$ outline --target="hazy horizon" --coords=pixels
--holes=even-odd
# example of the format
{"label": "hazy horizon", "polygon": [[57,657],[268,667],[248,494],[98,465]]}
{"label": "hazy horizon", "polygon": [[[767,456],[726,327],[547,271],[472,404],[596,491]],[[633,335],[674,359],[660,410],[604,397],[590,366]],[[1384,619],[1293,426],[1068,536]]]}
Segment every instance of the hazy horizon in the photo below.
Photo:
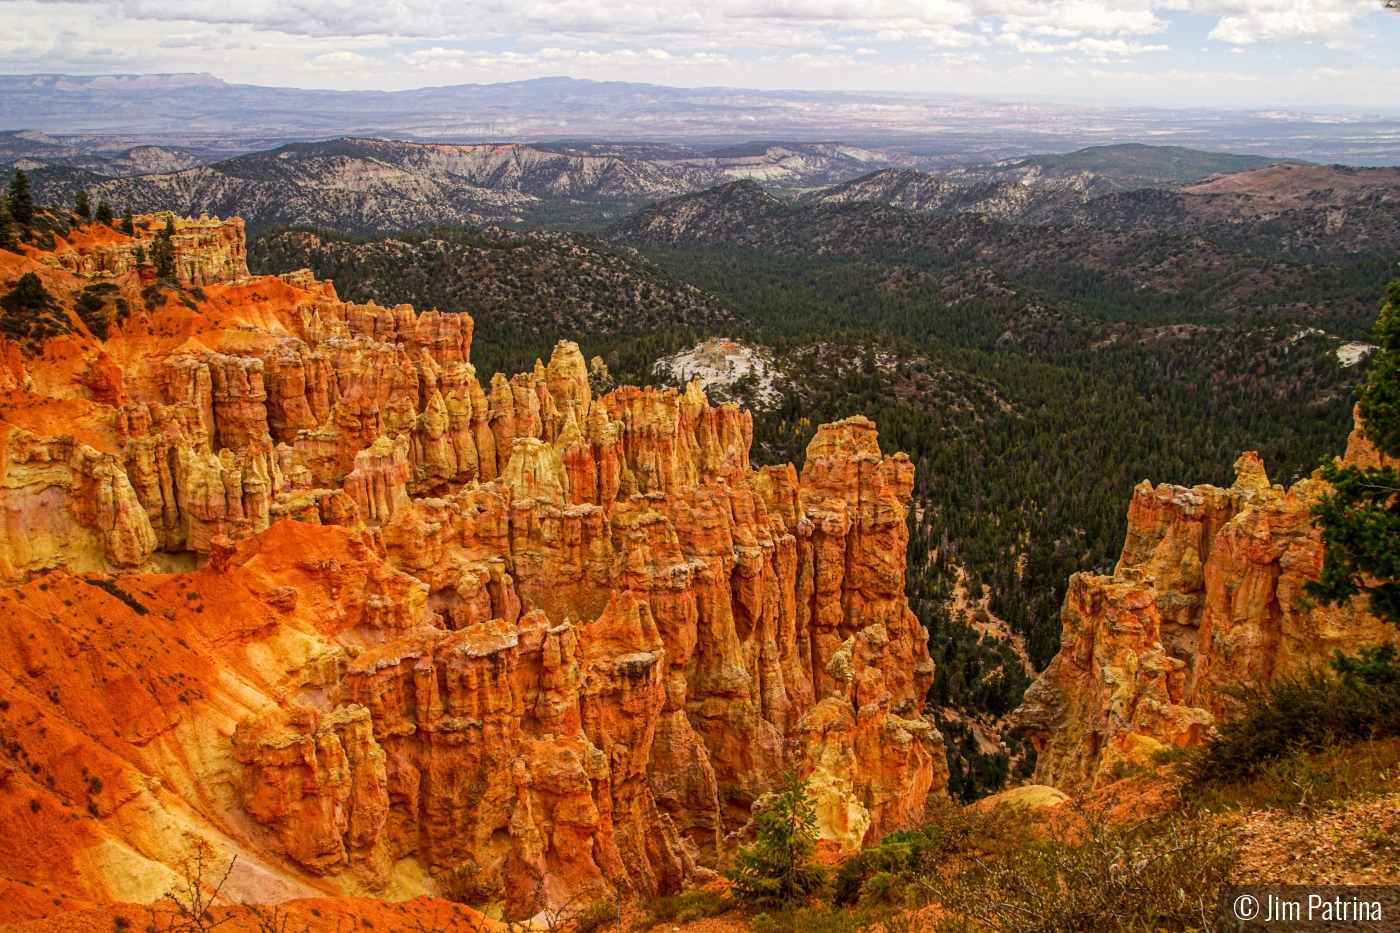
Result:
{"label": "hazy horizon", "polygon": [[205,0],[120,0],[100,5],[69,0],[0,0],[8,26],[0,41],[0,71],[12,74],[160,74],[206,71],[234,84],[321,90],[394,90],[505,82],[566,74],[577,79],[646,82],[670,87],[968,95],[1095,105],[1384,112],[1400,110],[1400,70],[1384,52],[1400,46],[1400,16],[1387,15],[1380,0],[957,0],[917,3],[900,0],[769,0],[747,3],[668,0],[664,3],[529,0],[451,4],[437,0],[409,0],[369,7],[347,1],[220,4]]}

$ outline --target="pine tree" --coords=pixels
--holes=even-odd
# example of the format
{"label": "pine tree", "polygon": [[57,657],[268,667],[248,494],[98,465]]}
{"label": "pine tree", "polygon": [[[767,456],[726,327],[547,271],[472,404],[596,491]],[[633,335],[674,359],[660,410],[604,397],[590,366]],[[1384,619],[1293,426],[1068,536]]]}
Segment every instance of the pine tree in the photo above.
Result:
{"label": "pine tree", "polygon": [[105,225],[111,226],[113,222],[113,213],[109,204],[104,200],[100,200],[96,209],[95,216],[96,221]]}
{"label": "pine tree", "polygon": [[91,208],[89,198],[86,192],[81,190],[76,194],[74,212],[79,218],[85,222],[90,222],[92,218]]}
{"label": "pine tree", "polygon": [[130,205],[124,208],[120,227],[121,231],[128,236],[135,236],[134,218]]}
{"label": "pine tree", "polygon": [[176,277],[176,269],[173,239],[175,232],[173,217],[168,217],[165,228],[156,236],[152,252],[152,261],[156,264],[157,278],[169,281],[174,281]]}
{"label": "pine tree", "polygon": [[[1307,594],[1330,604],[1366,592],[1373,614],[1400,624],[1400,472],[1392,465],[1365,468],[1325,460],[1321,476],[1335,488],[1312,507],[1314,522],[1322,531],[1324,564],[1319,581],[1310,581],[1305,587]],[[1400,280],[1389,284],[1386,301],[1375,327],[1379,347],[1365,386],[1360,392],[1359,411],[1364,437],[1388,458],[1400,458]]]}
{"label": "pine tree", "polygon": [[50,302],[51,298],[39,279],[33,272],[26,272],[20,276],[13,290],[0,299],[0,307],[9,312],[16,312],[22,309],[31,310],[45,308]]}
{"label": "pine tree", "polygon": [[767,907],[790,905],[818,887],[824,878],[821,869],[812,862],[817,840],[815,804],[807,797],[808,781],[801,779],[795,767],[784,774],[781,788],[772,802],[756,816],[757,838],[753,847],[742,848],[736,853],[733,865],[724,872],[739,896]]}
{"label": "pine tree", "polygon": [[27,226],[31,223],[35,211],[29,178],[21,169],[16,169],[12,180],[9,186],[9,210],[14,222]]}
{"label": "pine tree", "polygon": [[11,249],[14,245],[14,223],[8,207],[8,200],[0,195],[0,249]]}

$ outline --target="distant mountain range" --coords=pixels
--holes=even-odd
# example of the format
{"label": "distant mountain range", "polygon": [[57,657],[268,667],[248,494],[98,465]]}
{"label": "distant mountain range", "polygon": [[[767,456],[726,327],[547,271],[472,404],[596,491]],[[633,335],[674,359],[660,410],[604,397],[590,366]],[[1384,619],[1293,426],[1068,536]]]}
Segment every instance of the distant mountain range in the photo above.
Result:
{"label": "distant mountain range", "polygon": [[68,205],[80,188],[94,199],[140,211],[175,210],[185,214],[239,214],[253,232],[275,225],[312,224],[358,235],[426,227],[528,222],[536,226],[601,226],[646,203],[742,178],[755,178],[779,190],[832,184],[889,164],[886,159],[856,147],[827,143],[765,143],[707,153],[673,147],[582,144],[534,147],[516,144],[463,146],[346,138],[314,143],[298,143],[205,165],[184,150],[145,146],[111,154],[86,153],[34,133],[0,133],[0,160],[33,173],[36,195],[43,204]]}
{"label": "distant mountain range", "polygon": [[876,202],[922,215],[978,214],[1016,225],[1076,224],[1118,231],[1192,231],[1243,249],[1302,259],[1379,255],[1400,245],[1400,170],[1317,166],[1290,160],[1131,144],[1089,148],[1072,153],[948,167],[940,174],[893,166],[881,153],[838,143],[761,142],[705,152],[672,145],[595,143],[472,145],[430,144],[351,138],[294,144],[205,164],[187,150],[143,145],[116,152],[88,151],[33,132],[0,133],[0,161],[30,171],[41,204],[70,205],[78,189],[119,209],[242,216],[253,233],[275,226],[308,225],[365,236],[416,229],[494,224],[600,230],[648,204],[744,179],[804,207]]}
{"label": "distant mountain range", "polygon": [[932,168],[1124,142],[1187,145],[1195,148],[1369,165],[1400,164],[1400,119],[1390,116],[1081,106],[892,93],[763,90],[722,87],[692,88],[554,78],[390,92],[305,90],[228,84],[208,74],[71,76],[51,75],[0,75],[0,129],[38,130],[69,145],[165,145],[189,150],[206,161],[294,142],[345,136],[373,136],[424,142],[541,142],[565,139],[620,140],[683,145],[704,149],[764,139],[813,141],[837,138],[903,155],[907,167]]}

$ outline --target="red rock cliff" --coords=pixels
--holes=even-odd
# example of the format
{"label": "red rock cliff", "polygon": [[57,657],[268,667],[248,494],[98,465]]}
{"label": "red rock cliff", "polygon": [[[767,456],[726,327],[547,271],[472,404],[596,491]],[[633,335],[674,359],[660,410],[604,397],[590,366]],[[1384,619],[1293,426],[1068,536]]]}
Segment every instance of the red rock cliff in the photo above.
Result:
{"label": "red rock cliff", "polygon": [[[751,417],[732,405],[711,406],[702,392],[627,388],[594,399],[579,348],[564,342],[532,372],[481,384],[470,362],[470,317],[346,303],[303,273],[165,293],[148,309],[135,272],[109,279],[130,309],[100,340],[73,314],[71,331],[32,350],[6,346],[0,412],[0,572],[12,588],[0,592],[6,773],[0,824],[64,857],[0,851],[0,877],[19,895],[0,919],[50,911],[43,885],[78,903],[158,896],[192,836],[232,859],[234,894],[273,900],[319,892],[404,897],[449,886],[520,917],[561,902],[669,892],[716,863],[754,804],[792,764],[811,776],[823,836],[847,851],[914,818],[947,781],[941,737],[921,711],[933,674],[924,632],[904,600],[905,514],[914,474],[907,457],[881,455],[874,424],[861,417],[820,428],[803,468],[750,466]],[[0,287],[36,270],[54,296],[73,295],[78,279],[46,262],[0,253]]]}

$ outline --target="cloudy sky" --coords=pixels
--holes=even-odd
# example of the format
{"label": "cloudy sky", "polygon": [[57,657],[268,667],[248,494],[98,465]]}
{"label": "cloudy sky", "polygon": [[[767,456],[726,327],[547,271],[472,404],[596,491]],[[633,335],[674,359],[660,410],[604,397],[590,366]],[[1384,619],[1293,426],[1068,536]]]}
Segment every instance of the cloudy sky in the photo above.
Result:
{"label": "cloudy sky", "polygon": [[1383,11],[1383,0],[649,0],[64,0],[0,0],[0,71],[83,74],[206,71],[231,82],[316,88],[393,89],[562,75],[688,86],[887,90],[1170,105],[1283,106],[1400,113],[1400,15]]}

